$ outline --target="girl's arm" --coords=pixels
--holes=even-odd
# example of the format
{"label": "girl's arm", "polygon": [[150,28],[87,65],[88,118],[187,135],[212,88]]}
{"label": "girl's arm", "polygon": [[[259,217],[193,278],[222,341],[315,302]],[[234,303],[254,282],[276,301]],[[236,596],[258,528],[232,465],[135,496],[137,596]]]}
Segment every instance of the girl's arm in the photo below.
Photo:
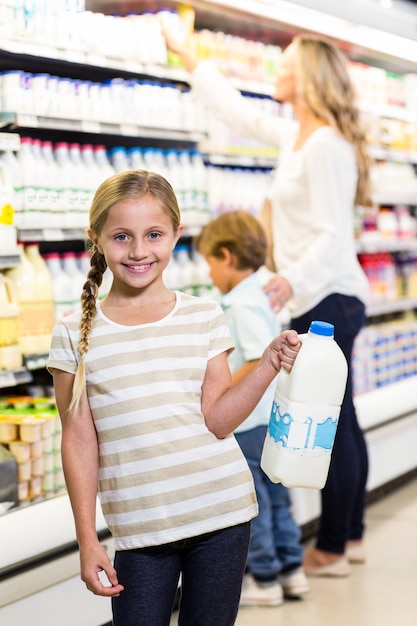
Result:
{"label": "girl's arm", "polygon": [[202,410],[208,429],[219,438],[224,438],[236,429],[248,416],[256,406],[269,385],[282,367],[290,371],[301,344],[295,331],[291,330],[284,331],[269,344],[256,366],[241,380],[235,384],[232,383],[232,378],[227,360],[227,354],[224,352],[209,360],[202,388]]}
{"label": "girl's arm", "polygon": [[[81,570],[81,577],[88,589],[97,595],[117,597],[124,588],[118,584],[116,572],[112,566],[104,548],[99,542],[96,530],[96,504],[98,480],[98,446],[96,433],[87,398],[84,394],[77,410],[69,413],[68,408],[71,400],[74,375],[54,368],[53,373],[56,401],[62,424],[62,456],[65,479],[73,513],[80,552]],[[104,571],[111,585],[104,586],[97,574]]]}

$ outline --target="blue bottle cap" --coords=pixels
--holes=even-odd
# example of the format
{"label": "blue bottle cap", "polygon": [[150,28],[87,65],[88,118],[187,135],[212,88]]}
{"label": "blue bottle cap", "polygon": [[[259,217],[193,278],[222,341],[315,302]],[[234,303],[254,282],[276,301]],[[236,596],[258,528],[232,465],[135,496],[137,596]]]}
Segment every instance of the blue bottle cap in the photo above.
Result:
{"label": "blue bottle cap", "polygon": [[317,335],[333,337],[334,335],[334,325],[330,323],[322,321],[312,321],[309,328],[309,332]]}

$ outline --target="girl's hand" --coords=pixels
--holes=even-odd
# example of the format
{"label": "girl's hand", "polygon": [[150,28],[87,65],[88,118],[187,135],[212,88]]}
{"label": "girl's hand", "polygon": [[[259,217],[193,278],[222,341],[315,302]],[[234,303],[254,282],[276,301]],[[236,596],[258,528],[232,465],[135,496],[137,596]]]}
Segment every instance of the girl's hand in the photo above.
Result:
{"label": "girl's hand", "polygon": [[298,337],[297,331],[292,330],[284,331],[270,343],[269,347],[270,351],[270,361],[274,369],[279,370],[281,367],[287,371],[290,372],[294,363],[295,359],[302,344]]}
{"label": "girl's hand", "polygon": [[283,277],[277,274],[276,276],[272,277],[264,287],[264,291],[269,298],[271,307],[275,313],[278,313],[292,296],[293,292],[289,282]]}
{"label": "girl's hand", "polygon": [[108,597],[118,597],[125,587],[118,583],[117,573],[111,563],[104,547],[98,542],[87,549],[80,550],[81,572],[81,578],[86,585],[87,589],[96,595]]}

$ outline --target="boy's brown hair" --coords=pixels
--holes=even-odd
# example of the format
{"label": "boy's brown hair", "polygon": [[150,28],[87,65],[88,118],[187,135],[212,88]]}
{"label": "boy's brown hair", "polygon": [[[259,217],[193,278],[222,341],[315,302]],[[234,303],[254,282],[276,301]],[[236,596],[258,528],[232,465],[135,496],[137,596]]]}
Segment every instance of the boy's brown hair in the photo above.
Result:
{"label": "boy's brown hair", "polygon": [[256,271],[265,263],[267,251],[267,240],[265,232],[259,221],[247,211],[237,210],[222,214],[208,223],[194,240],[195,246],[199,253],[205,257],[212,256],[218,258],[223,258],[222,247],[228,250],[235,256],[238,270],[251,269]]}

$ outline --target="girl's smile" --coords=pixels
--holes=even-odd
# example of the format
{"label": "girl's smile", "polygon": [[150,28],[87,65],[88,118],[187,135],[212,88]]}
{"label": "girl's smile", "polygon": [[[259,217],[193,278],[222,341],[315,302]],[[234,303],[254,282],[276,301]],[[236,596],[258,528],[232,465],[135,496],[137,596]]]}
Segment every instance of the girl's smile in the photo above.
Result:
{"label": "girl's smile", "polygon": [[182,231],[182,225],[175,233],[170,217],[151,194],[138,197],[130,197],[115,203],[110,209],[99,236],[95,236],[93,232],[89,233],[113,274],[114,278],[113,287],[119,291],[125,291],[126,287],[133,289],[143,289],[152,284],[164,287],[162,279],[162,274],[171,257],[172,251]]}

